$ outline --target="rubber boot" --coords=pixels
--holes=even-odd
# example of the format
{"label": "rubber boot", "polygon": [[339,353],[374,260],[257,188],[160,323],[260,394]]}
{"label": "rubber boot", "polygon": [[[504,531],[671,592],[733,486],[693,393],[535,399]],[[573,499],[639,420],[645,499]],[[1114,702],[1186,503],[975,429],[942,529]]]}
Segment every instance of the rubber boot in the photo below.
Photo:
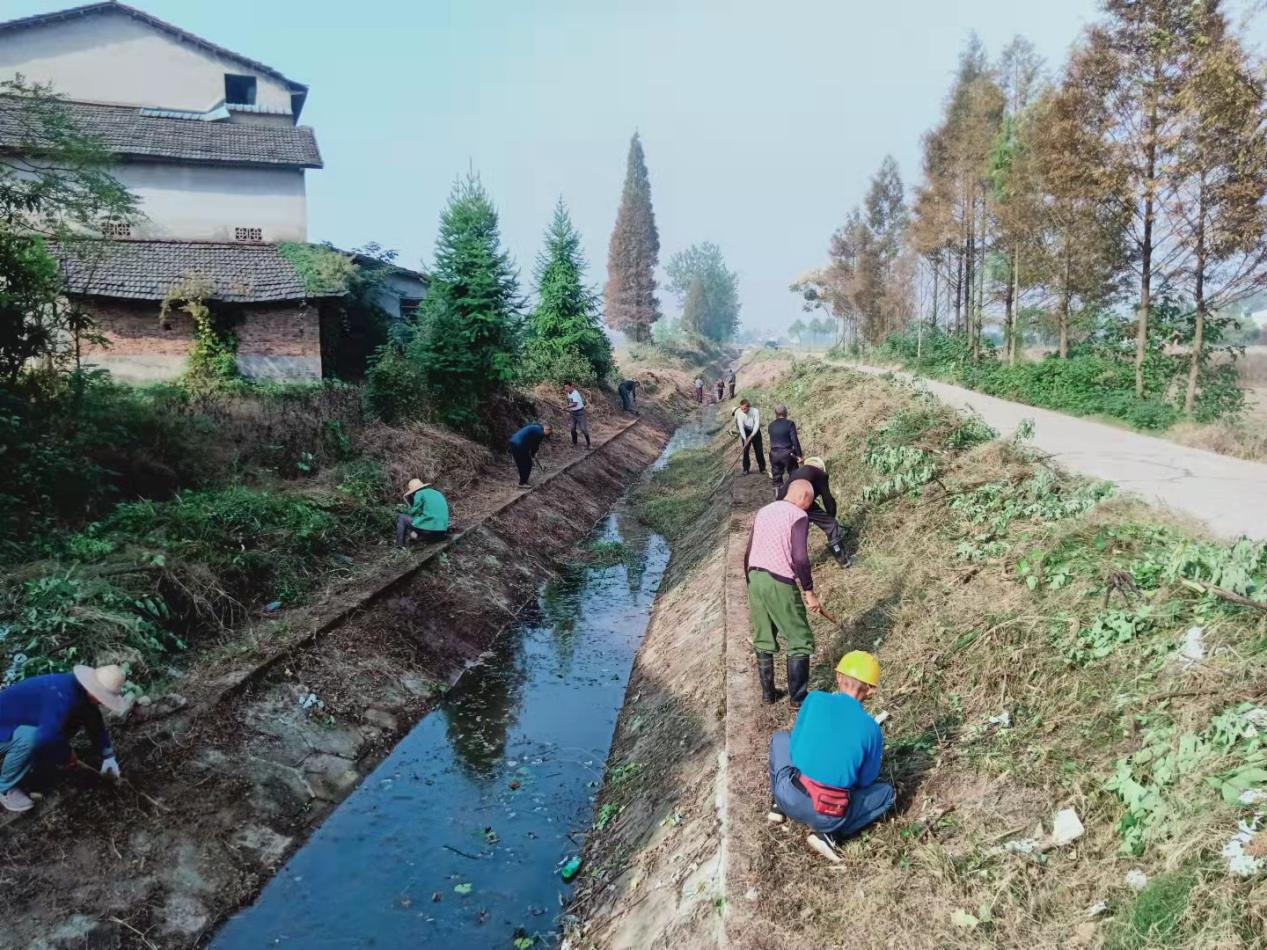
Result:
{"label": "rubber boot", "polygon": [[848,568],[852,560],[845,551],[843,545],[839,542],[829,547],[839,566],[843,568]]}
{"label": "rubber boot", "polygon": [[774,668],[774,656],[769,653],[756,652],[756,657],[758,674],[762,692],[762,702],[767,705],[775,703],[786,694],[775,687]]}
{"label": "rubber boot", "polygon": [[789,656],[786,661],[789,703],[793,709],[799,708],[807,693],[810,657],[806,656]]}

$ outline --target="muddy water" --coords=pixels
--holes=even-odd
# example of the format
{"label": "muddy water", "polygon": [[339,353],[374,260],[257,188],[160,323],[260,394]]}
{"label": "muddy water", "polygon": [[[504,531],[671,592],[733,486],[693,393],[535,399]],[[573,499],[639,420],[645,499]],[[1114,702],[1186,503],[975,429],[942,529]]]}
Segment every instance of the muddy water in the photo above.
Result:
{"label": "muddy water", "polygon": [[[212,945],[223,950],[277,946],[315,948],[457,946],[506,948],[525,936],[541,947],[557,940],[559,907],[568,890],[557,871],[566,858],[581,851],[634,655],[643,636],[669,555],[668,545],[619,505],[595,534],[595,540],[625,544],[625,560],[613,566],[572,568],[542,591],[531,617],[503,635],[488,661],[466,673],[442,703],[421,721],[331,816],[263,891],[258,901],[227,924]],[[658,465],[675,450],[701,444],[709,434],[703,422],[681,426]]]}

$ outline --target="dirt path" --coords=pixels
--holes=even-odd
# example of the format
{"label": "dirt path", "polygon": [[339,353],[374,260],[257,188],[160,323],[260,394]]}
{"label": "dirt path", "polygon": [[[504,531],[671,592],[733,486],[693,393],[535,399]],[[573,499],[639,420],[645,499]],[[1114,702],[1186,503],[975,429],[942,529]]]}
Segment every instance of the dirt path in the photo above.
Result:
{"label": "dirt path", "polygon": [[854,370],[875,374],[893,373],[900,378],[918,382],[948,405],[976,412],[1006,437],[1025,419],[1034,420],[1034,444],[1069,469],[1091,477],[1107,480],[1140,497],[1203,521],[1217,534],[1231,539],[1243,534],[1257,539],[1267,538],[1267,464],[1245,461],[1181,445],[1158,438],[1053,411],[1000,399],[956,386],[902,372],[842,362]]}
{"label": "dirt path", "polygon": [[223,916],[250,899],[297,845],[433,704],[436,695],[477,659],[641,471],[659,455],[669,431],[644,418],[642,423],[607,427],[590,453],[562,456],[566,464],[542,475],[531,492],[509,494],[490,484],[484,511],[442,549],[385,570],[369,592],[298,625],[237,655],[209,658],[181,682],[182,693],[145,710],[145,717],[116,729],[115,739],[129,782],[118,789],[102,788],[94,775],[72,775],[35,813],[5,827],[0,845],[0,884],[5,891],[0,947],[189,946],[203,943]]}

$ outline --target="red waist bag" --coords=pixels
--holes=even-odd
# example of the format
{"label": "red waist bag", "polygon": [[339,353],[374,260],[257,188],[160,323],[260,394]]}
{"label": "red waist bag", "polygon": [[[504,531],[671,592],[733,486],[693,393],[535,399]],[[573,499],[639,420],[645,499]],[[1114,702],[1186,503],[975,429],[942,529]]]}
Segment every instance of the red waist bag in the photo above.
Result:
{"label": "red waist bag", "polygon": [[815,782],[801,773],[798,778],[803,789],[811,800],[812,805],[816,813],[832,817],[843,817],[849,805],[850,797],[849,790],[821,784]]}

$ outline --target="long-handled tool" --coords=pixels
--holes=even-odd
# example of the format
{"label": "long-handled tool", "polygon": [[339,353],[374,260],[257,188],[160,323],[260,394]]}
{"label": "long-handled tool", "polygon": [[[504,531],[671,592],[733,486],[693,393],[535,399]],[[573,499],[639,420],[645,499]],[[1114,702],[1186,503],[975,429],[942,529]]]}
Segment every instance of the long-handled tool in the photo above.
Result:
{"label": "long-handled tool", "polygon": [[130,789],[161,812],[170,812],[170,808],[165,804],[142,791],[123,777],[114,778],[102,775],[99,770],[77,759],[73,762],[75,766],[95,776],[102,781]]}

